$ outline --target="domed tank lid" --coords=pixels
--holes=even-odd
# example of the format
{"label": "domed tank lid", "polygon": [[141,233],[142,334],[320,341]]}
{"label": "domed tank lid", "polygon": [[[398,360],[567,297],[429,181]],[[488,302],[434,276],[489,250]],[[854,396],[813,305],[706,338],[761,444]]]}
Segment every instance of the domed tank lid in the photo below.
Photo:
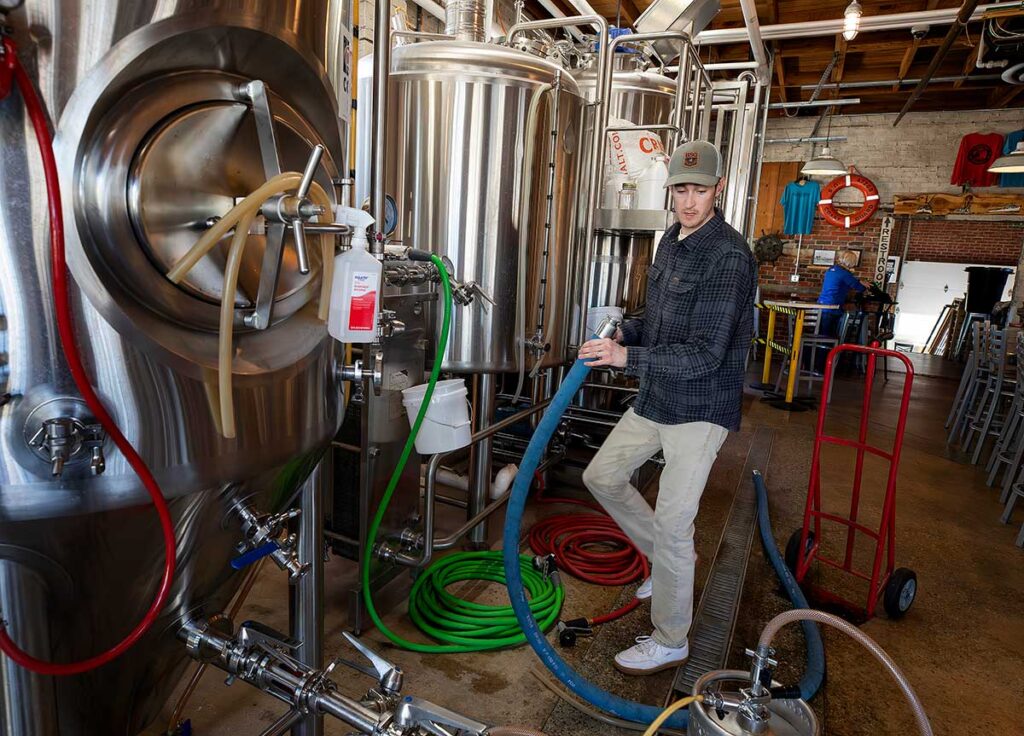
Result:
{"label": "domed tank lid", "polygon": [[579,89],[573,75],[552,62],[523,52],[494,44],[446,40],[417,43],[395,48],[392,53],[392,75],[441,73],[446,75],[464,73],[469,75],[518,79],[527,83],[551,83],[560,71],[563,90],[579,95]]}

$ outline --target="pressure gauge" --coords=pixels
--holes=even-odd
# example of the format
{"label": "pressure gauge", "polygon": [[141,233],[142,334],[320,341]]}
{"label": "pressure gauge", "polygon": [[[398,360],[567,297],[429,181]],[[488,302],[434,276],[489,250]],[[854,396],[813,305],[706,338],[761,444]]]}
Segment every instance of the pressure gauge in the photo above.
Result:
{"label": "pressure gauge", "polygon": [[[397,203],[391,195],[385,195],[383,233],[385,237],[389,237],[395,232],[398,222],[398,212]],[[366,211],[371,211],[371,203],[369,197],[363,201],[361,208]]]}

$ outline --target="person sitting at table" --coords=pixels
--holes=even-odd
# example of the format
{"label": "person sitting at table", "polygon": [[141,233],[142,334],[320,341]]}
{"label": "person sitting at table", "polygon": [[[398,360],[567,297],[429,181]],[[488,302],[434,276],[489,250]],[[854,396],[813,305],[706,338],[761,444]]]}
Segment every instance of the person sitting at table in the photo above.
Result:
{"label": "person sitting at table", "polygon": [[866,287],[850,270],[857,264],[857,255],[852,250],[839,250],[836,256],[836,263],[826,271],[823,278],[822,288],[816,303],[826,305],[838,305],[840,309],[828,310],[822,310],[819,326],[819,334],[833,337],[837,337],[838,328],[843,311],[842,307],[846,302],[850,291],[863,292]]}

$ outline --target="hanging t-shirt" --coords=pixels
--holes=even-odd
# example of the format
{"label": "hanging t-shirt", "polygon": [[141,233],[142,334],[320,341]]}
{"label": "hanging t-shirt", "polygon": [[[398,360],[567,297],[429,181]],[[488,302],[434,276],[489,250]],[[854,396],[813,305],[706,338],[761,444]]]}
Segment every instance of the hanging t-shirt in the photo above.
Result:
{"label": "hanging t-shirt", "polygon": [[798,182],[790,182],[786,187],[780,202],[784,211],[784,235],[810,234],[812,230],[815,211],[820,198],[820,186],[817,181],[807,180],[802,183]]}
{"label": "hanging t-shirt", "polygon": [[961,140],[950,183],[961,186],[967,184],[976,187],[994,186],[998,175],[988,172],[988,167],[1002,154],[1003,136],[997,133],[982,134],[973,133],[964,136]]}
{"label": "hanging t-shirt", "polygon": [[[999,186],[1004,187],[1024,187],[1024,173],[1004,173],[999,175]],[[1002,154],[1007,155],[1013,152],[1016,148],[1018,143],[1024,140],[1024,130],[1018,130],[1008,134],[1005,139]]]}

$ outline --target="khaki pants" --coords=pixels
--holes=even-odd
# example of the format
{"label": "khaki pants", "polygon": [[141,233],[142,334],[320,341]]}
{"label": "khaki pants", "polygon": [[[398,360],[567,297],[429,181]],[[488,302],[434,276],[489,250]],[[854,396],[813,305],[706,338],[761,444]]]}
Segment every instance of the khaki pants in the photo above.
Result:
{"label": "khaki pants", "polygon": [[[653,568],[653,592],[651,614],[655,639],[664,646],[683,647],[692,621],[695,554],[693,539],[694,522],[707,479],[718,453],[728,434],[726,428],[707,422],[697,422],[674,425],[659,424],[638,416],[630,408],[612,431],[583,474],[584,484],[644,554],[651,560]],[[660,449],[666,458],[654,511],[629,480],[633,472]]]}

